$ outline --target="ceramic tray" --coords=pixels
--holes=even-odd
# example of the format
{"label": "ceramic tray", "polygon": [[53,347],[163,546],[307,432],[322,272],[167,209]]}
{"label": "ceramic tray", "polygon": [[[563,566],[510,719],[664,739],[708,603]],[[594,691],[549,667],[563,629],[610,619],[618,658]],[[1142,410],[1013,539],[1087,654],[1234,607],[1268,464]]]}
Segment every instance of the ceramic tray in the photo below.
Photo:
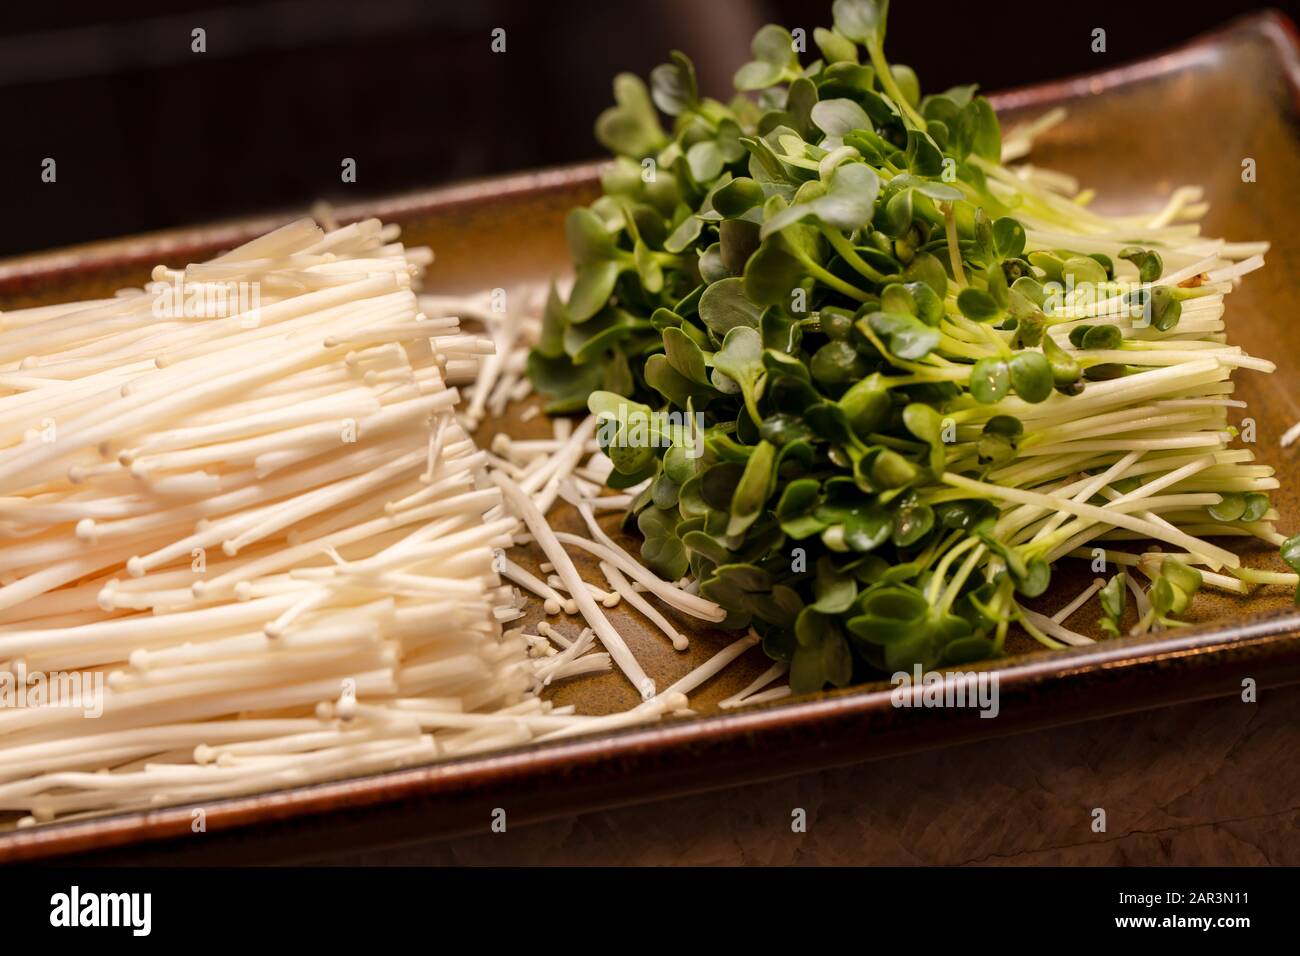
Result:
{"label": "ceramic tray", "polygon": [[[1264,687],[1300,681],[1300,617],[1288,596],[1275,587],[1243,600],[1203,591],[1196,602],[1196,628],[1051,653],[1024,639],[1000,662],[1001,712],[989,721],[970,709],[894,709],[883,683],[728,713],[715,707],[768,665],[755,649],[691,697],[697,716],[611,733],[349,780],[232,799],[206,806],[207,833],[192,835],[190,811],[181,807],[19,830],[0,820],[0,861],[91,855],[179,862],[287,861],[343,848],[401,843],[487,828],[493,808],[507,808],[511,823],[720,787],[976,738],[1237,693],[1248,676]],[[1255,419],[1258,457],[1277,468],[1284,488],[1273,496],[1285,531],[1300,527],[1294,482],[1297,451],[1280,449],[1277,437],[1300,416],[1300,326],[1294,319],[1300,260],[1300,133],[1300,65],[1294,27],[1280,16],[1249,18],[1170,53],[1097,75],[1006,92],[992,98],[1005,124],[1064,105],[1070,116],[1035,144],[1033,162],[1070,173],[1097,190],[1099,209],[1157,208],[1179,184],[1200,183],[1212,208],[1204,227],[1210,235],[1273,241],[1267,264],[1230,297],[1227,317],[1230,341],[1279,364],[1276,374],[1237,373],[1243,415]],[[568,267],[561,222],[568,209],[598,194],[598,163],[489,180],[339,209],[344,220],[374,215],[402,224],[405,242],[433,246],[438,257],[425,282],[429,291],[456,292],[543,282]],[[285,222],[286,215],[108,242],[0,262],[0,308],[89,297],[143,281],[155,262],[184,266]],[[735,636],[693,629],[691,651],[680,655],[621,607],[614,618],[650,675],[665,687]],[[618,673],[566,682],[553,698],[596,714],[634,705],[635,694]],[[499,429],[520,437],[547,433],[544,418],[521,422],[517,407],[504,419],[485,423],[481,440]],[[1089,573],[1058,572],[1044,606],[1056,608],[1085,585]],[[1244,158],[1256,160],[1257,182],[1241,182]],[[576,524],[576,515],[560,513],[557,525]],[[1071,625],[1089,630],[1086,609]]]}

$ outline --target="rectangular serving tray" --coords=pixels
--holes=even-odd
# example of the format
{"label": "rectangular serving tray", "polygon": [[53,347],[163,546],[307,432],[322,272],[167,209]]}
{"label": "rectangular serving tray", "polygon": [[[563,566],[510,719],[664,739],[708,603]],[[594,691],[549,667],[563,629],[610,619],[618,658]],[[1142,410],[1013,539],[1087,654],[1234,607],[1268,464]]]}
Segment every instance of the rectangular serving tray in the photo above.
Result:
{"label": "rectangular serving tray", "polygon": [[[0,862],[60,857],[220,863],[289,861],[356,847],[400,844],[486,829],[493,808],[508,808],[511,824],[790,775],[930,747],[1239,693],[1247,677],[1265,688],[1300,682],[1300,615],[1283,589],[1270,588],[1244,599],[1202,592],[1193,628],[1050,653],[1025,640],[999,662],[1001,713],[990,721],[969,709],[899,709],[891,705],[888,684],[874,684],[728,713],[715,706],[766,667],[754,650],[692,697],[697,716],[610,733],[318,785],[235,798],[205,805],[206,832],[195,836],[189,807],[164,808],[20,830],[0,821]],[[1206,234],[1274,242],[1265,270],[1251,274],[1227,302],[1229,340],[1278,364],[1273,376],[1243,370],[1236,375],[1260,461],[1276,467],[1283,486],[1273,497],[1286,532],[1300,526],[1294,482],[1298,449],[1280,449],[1278,438],[1300,415],[1300,327],[1293,319],[1300,262],[1300,136],[1300,58],[1294,26],[1278,14],[1253,15],[1170,53],[1090,76],[1011,91],[991,97],[1005,125],[1065,105],[1070,117],[1037,141],[1030,162],[1070,173],[1098,191],[1097,207],[1105,210],[1155,208],[1180,184],[1201,184],[1211,205]],[[425,281],[428,291],[457,292],[536,285],[568,269],[562,225],[567,210],[598,195],[601,164],[584,164],[360,203],[335,210],[344,222],[373,215],[402,225],[404,242],[430,245],[438,256]],[[90,297],[144,281],[153,264],[185,265],[245,241],[291,218],[283,215],[99,243],[0,262],[0,308]],[[735,637],[717,631],[694,631],[692,651],[677,656],[630,615],[614,619],[661,687]],[[553,697],[595,714],[626,708],[636,699],[618,674],[567,682]],[[1092,577],[1084,567],[1058,574],[1044,606],[1059,607]],[[521,437],[548,428],[540,417],[522,424],[516,408],[506,419],[485,424],[482,440],[499,428]],[[1255,564],[1278,560],[1260,547],[1248,549]],[[1241,179],[1244,160],[1255,160],[1256,182]],[[1091,623],[1086,610],[1076,619],[1085,631]]]}

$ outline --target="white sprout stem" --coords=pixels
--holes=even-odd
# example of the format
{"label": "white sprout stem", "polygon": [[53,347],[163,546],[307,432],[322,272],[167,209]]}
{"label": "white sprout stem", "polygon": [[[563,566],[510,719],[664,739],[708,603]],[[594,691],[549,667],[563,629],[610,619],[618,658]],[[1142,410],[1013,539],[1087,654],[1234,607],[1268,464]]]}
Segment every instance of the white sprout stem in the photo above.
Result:
{"label": "white sprout stem", "polygon": [[678,610],[704,621],[718,623],[726,619],[726,612],[720,606],[661,579],[639,563],[610,540],[610,545],[565,532],[553,532],[560,543],[575,546],[592,554],[618,568],[631,578],[644,586],[646,590]]}
{"label": "white sprout stem", "polygon": [[[611,554],[610,562],[650,588],[655,594],[682,611],[711,622],[719,622],[725,619],[727,613],[715,603],[694,595],[688,595],[668,582],[663,581],[645,568],[623,549],[600,527],[590,507],[580,503],[576,505],[595,541]],[[600,553],[588,547],[594,553]]]}
{"label": "white sprout stem", "polygon": [[668,638],[676,650],[685,651],[690,647],[688,638],[674,627],[663,614],[640,595],[636,591],[617,567],[606,561],[600,561],[599,566],[611,586],[622,598],[639,611]]}
{"label": "white sprout stem", "polygon": [[1073,631],[1047,616],[1021,606],[1018,611],[1027,619],[1028,623],[1050,637],[1070,646],[1085,646],[1095,643],[1091,638]]}
{"label": "white sprout stem", "polygon": [[715,654],[706,661],[672,684],[662,692],[662,696],[670,696],[676,694],[688,694],[713,677],[746,651],[760,643],[761,638],[751,627],[746,635],[733,642]]}
{"label": "white sprout stem", "polygon": [[746,707],[764,703],[774,702],[791,696],[792,690],[787,684],[779,687],[769,689],[747,697],[733,706],[738,707]]}
{"label": "white sprout stem", "polygon": [[1239,566],[1241,560],[1234,554],[1166,526],[1113,509],[1100,507],[1018,489],[1005,488],[946,472],[941,476],[944,483],[987,496],[1022,504],[1031,504],[1050,510],[1060,509],[1077,517],[1124,528],[1183,547],[1190,551],[1208,556],[1229,567]]}
{"label": "white sprout stem", "polygon": [[719,702],[718,706],[723,709],[727,709],[745,705],[759,691],[786,674],[790,668],[788,663],[777,661],[741,691]]}
{"label": "white sprout stem", "polygon": [[638,663],[626,643],[590,595],[570,558],[538,507],[527,492],[504,474],[496,472],[491,477],[502,490],[511,507],[525,523],[567,586],[582,615],[594,630],[616,664],[646,701],[655,696],[655,685]]}
{"label": "white sprout stem", "polygon": [[1069,603],[1050,616],[1052,621],[1062,624],[1081,607],[1099,590],[1103,587],[1105,582],[1100,578],[1095,580]]}
{"label": "white sprout stem", "polygon": [[549,614],[558,614],[562,610],[568,614],[576,614],[578,610],[577,605],[571,598],[566,598],[549,584],[539,579],[510,559],[505,559],[502,574],[519,585],[526,588],[545,600],[545,611]]}

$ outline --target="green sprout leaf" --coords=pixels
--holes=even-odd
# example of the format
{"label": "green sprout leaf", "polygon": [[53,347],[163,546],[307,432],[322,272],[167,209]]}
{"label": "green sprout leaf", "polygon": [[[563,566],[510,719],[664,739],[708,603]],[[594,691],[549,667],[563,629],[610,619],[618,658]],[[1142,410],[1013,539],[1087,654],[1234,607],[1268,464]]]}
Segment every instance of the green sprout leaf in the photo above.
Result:
{"label": "green sprout leaf", "polygon": [[744,279],[732,276],[713,283],[705,291],[699,302],[699,314],[706,327],[721,337],[734,328],[745,327],[758,330],[762,309],[747,297]]}
{"label": "green sprout leaf", "polygon": [[856,64],[858,58],[857,47],[852,41],[833,30],[817,27],[814,31],[814,41],[828,64],[845,63]]}
{"label": "green sprout leaf", "polygon": [[995,298],[986,291],[969,287],[961,290],[957,298],[957,305],[962,314],[975,321],[989,321],[999,317],[1002,313]]}
{"label": "green sprout leaf", "polygon": [[670,56],[670,62],[658,66],[650,74],[652,100],[666,115],[677,116],[695,108],[699,101],[697,82],[693,64],[686,55],[674,50]]}
{"label": "green sprout leaf", "polygon": [[985,424],[977,445],[980,464],[1001,464],[1014,459],[1024,430],[1023,424],[1013,416],[999,415],[992,418]]}
{"label": "green sprout leaf", "polygon": [[[848,683],[852,674],[852,659],[845,639],[831,619],[823,618],[826,623],[818,627],[815,634],[806,641],[798,642],[791,661],[789,680],[793,693],[811,693],[822,689],[827,683],[842,687]],[[806,608],[800,617],[809,612]]]}
{"label": "green sprout leaf", "polygon": [[547,356],[535,348],[529,355],[527,369],[530,378],[537,390],[549,399],[544,410],[549,414],[565,414],[583,409],[590,394],[601,387],[603,380],[603,372],[599,365],[594,363],[576,367],[567,355]]}
{"label": "green sprout leaf", "polygon": [[879,177],[869,166],[859,163],[851,163],[836,168],[824,193],[808,200],[796,203],[764,221],[761,232],[763,239],[809,217],[815,217],[832,228],[848,231],[859,229],[871,220],[874,212],[874,205],[879,189]]}
{"label": "green sprout leaf", "polygon": [[1010,370],[1007,362],[1001,358],[986,357],[978,360],[972,369],[969,384],[971,395],[979,402],[986,404],[994,404],[1000,401],[1009,393],[1011,386]]}
{"label": "green sprout leaf", "polygon": [[614,78],[613,88],[616,106],[609,108],[598,117],[595,127],[596,138],[613,153],[638,160],[658,152],[665,144],[664,134],[645,84],[634,74],[622,73]]}
{"label": "green sprout leaf", "polygon": [[765,201],[765,195],[760,184],[754,179],[743,177],[729,181],[712,196],[712,207],[724,219],[739,218]]}
{"label": "green sprout leaf", "polygon": [[1008,362],[1011,384],[1018,396],[1025,401],[1034,404],[1044,401],[1051,393],[1055,384],[1052,369],[1046,357],[1041,352],[1027,350],[1016,353]]}
{"label": "green sprout leaf", "polygon": [[751,45],[753,60],[741,66],[736,73],[733,81],[736,88],[742,91],[759,90],[773,86],[798,74],[798,57],[794,50],[794,40],[788,30],[775,24],[767,24],[756,33]]}
{"label": "green sprout leaf", "polygon": [[921,403],[910,403],[903,411],[903,422],[910,433],[927,444],[929,451],[928,465],[933,475],[938,476],[945,470],[946,458],[946,448],[943,438],[943,421],[939,413],[929,406]]}
{"label": "green sprout leaf", "polygon": [[1114,638],[1122,634],[1122,621],[1127,599],[1127,574],[1122,571],[1115,575],[1098,592],[1102,610],[1101,627]]}
{"label": "green sprout leaf", "polygon": [[703,385],[709,385],[708,358],[698,344],[679,328],[669,328],[664,330],[663,337],[666,358],[673,369],[686,378]]}
{"label": "green sprout leaf", "polygon": [[940,336],[938,331],[910,315],[893,313],[876,312],[869,315],[866,320],[871,330],[884,340],[891,354],[905,360],[916,360],[925,357],[939,344]]}
{"label": "green sprout leaf", "polygon": [[644,538],[640,554],[647,567],[664,579],[674,581],[685,575],[688,569],[688,564],[685,547],[676,534],[676,526],[679,519],[674,511],[651,506],[640,513],[637,522],[638,529]]}
{"label": "green sprout leaf", "polygon": [[1163,261],[1158,252],[1138,247],[1125,247],[1119,251],[1119,258],[1133,263],[1139,269],[1139,280],[1144,283],[1151,283],[1159,279],[1163,272]]}
{"label": "green sprout leaf", "polygon": [[1003,260],[1020,256],[1024,250],[1026,238],[1024,228],[1017,220],[1007,217],[1003,217],[993,221],[993,242],[998,257]]}
{"label": "green sprout leaf", "polygon": [[725,375],[739,387],[752,420],[757,424],[764,419],[758,410],[758,403],[766,373],[761,337],[755,329],[745,326],[736,326],[726,333],[722,347],[714,356],[714,369]]}
{"label": "green sprout leaf", "polygon": [[789,301],[792,294],[805,279],[810,261],[816,264],[814,258],[816,247],[815,228],[795,224],[762,240],[759,248],[751,257],[744,270],[744,293],[748,300],[759,306],[769,306]]}
{"label": "green sprout leaf", "polygon": [[761,441],[750,456],[730,504],[730,518],[726,533],[730,539],[742,535],[764,511],[767,500],[771,495],[776,454],[775,446],[766,441]]}
{"label": "green sprout leaf", "polygon": [[881,4],[875,0],[835,0],[832,9],[835,29],[838,34],[858,43],[867,44],[877,44],[883,40],[885,17]]}
{"label": "green sprout leaf", "polygon": [[843,137],[847,134],[856,130],[870,130],[872,126],[871,120],[855,100],[844,98],[822,100],[811,108],[811,122],[826,135],[832,137]]}

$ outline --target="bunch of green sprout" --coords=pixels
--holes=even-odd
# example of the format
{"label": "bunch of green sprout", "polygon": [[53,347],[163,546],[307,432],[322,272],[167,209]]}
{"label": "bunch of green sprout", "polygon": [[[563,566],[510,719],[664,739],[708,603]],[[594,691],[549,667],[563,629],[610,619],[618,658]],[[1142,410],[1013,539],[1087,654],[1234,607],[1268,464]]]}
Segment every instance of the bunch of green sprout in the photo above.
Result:
{"label": "bunch of green sprout", "polygon": [[[603,179],[604,195],[566,221],[576,278],[566,302],[553,288],[528,372],[554,414],[588,409],[610,425],[601,440],[614,464],[609,487],[637,490],[626,523],[643,537],[642,559],[669,581],[689,575],[729,613],[724,627],[755,627],[771,657],[789,662],[795,692],[848,683],[856,670],[956,664],[999,655],[1014,622],[1050,648],[1089,640],[1023,605],[1048,590],[1055,561],[1072,553],[1124,559],[1114,542],[1149,538],[1178,549],[1158,563],[1137,631],[1171,625],[1203,581],[1238,592],[1296,576],[1251,577],[1235,554],[1204,536],[1255,536],[1280,546],[1267,493],[1277,482],[1245,449],[1228,449],[1233,368],[1272,369],[1225,343],[1222,300],[1235,278],[1260,264],[1265,245],[1202,239],[1187,220],[1200,212],[1194,191],[1179,191],[1160,214],[1109,218],[1094,213],[1068,177],[1002,163],[1026,150],[1033,127],[1004,135],[992,108],[972,85],[924,95],[914,71],[884,58],[886,0],[836,0],[833,28],[814,31],[821,57],[802,65],[792,34],[773,24],[759,30],[728,105],[700,95],[691,61],[679,52],[653,71],[649,88],[627,73],[614,81],[616,104],[596,122],[597,137],[618,157]],[[1102,595],[1108,631],[1120,634],[1125,579]],[[631,440],[664,410],[682,413],[683,427],[659,426],[653,442]],[[673,120],[665,133],[654,107]]]}

